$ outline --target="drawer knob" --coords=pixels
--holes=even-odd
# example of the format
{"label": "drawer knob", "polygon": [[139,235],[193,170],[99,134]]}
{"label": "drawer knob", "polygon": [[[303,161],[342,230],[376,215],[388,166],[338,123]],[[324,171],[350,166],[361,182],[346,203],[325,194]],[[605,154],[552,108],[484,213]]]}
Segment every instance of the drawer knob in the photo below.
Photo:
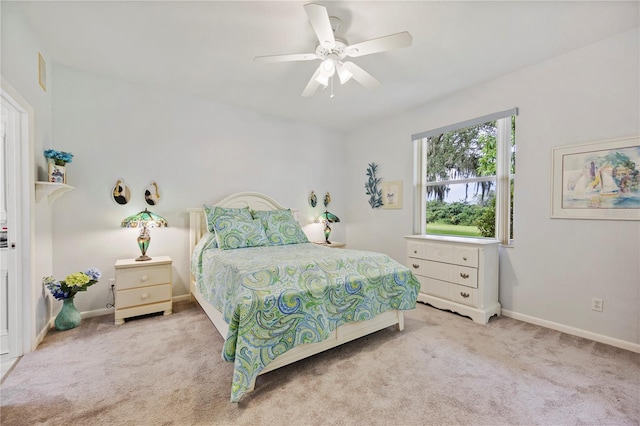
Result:
{"label": "drawer knob", "polygon": [[460,276],[464,279],[465,279],[469,278],[469,274],[464,273],[460,273]]}
{"label": "drawer knob", "polygon": [[468,293],[460,292],[460,294],[463,298],[467,298],[471,295]]}
{"label": "drawer knob", "polygon": [[415,253],[413,254],[417,254],[417,250],[412,251]]}
{"label": "drawer knob", "polygon": [[463,257],[463,260],[466,261],[467,261],[467,257]]}
{"label": "drawer knob", "polygon": [[143,299],[143,300],[148,298],[150,296],[146,293],[145,293],[141,295],[141,299]]}
{"label": "drawer knob", "polygon": [[413,268],[418,269],[419,268],[419,264],[414,264],[416,263],[412,264]]}
{"label": "drawer knob", "polygon": [[141,281],[143,281],[143,282],[148,280],[148,277],[149,276],[145,275],[141,277]]}

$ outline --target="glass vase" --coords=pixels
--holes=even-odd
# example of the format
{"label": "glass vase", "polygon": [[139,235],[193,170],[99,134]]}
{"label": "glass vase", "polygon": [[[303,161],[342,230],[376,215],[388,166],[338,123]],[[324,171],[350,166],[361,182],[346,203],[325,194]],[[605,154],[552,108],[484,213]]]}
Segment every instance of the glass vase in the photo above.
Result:
{"label": "glass vase", "polygon": [[74,304],[74,298],[63,299],[63,304],[62,308],[56,317],[55,321],[55,325],[56,329],[62,331],[71,329],[76,327],[80,324],[81,320],[81,315],[76,308]]}

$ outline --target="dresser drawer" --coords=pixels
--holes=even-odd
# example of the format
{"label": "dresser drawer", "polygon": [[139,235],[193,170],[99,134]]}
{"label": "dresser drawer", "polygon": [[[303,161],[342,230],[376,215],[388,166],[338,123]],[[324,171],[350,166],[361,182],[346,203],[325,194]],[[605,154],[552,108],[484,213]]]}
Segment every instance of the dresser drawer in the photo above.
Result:
{"label": "dresser drawer", "polygon": [[451,298],[451,290],[452,284],[442,281],[431,278],[423,277],[418,277],[421,284],[421,292],[429,295],[450,300]]}
{"label": "dresser drawer", "polygon": [[122,309],[130,307],[149,304],[171,300],[172,294],[171,284],[165,284],[146,287],[142,287],[131,289],[117,291],[115,303],[118,309]]}
{"label": "dresser drawer", "polygon": [[116,269],[116,282],[118,290],[143,286],[147,286],[160,284],[171,283],[171,264],[164,264],[162,265],[153,265],[142,267]]}
{"label": "dresser drawer", "polygon": [[453,263],[459,265],[472,267],[474,268],[478,268],[478,261],[479,257],[477,248],[469,247],[463,247],[457,246],[454,248]]}
{"label": "dresser drawer", "polygon": [[450,295],[449,297],[452,301],[466,305],[473,306],[477,306],[477,290],[469,287],[455,285],[451,285],[450,290]]}
{"label": "dresser drawer", "polygon": [[451,265],[451,272],[452,270],[450,281],[462,285],[469,287],[476,288],[478,287],[478,270],[475,268],[465,267],[463,266]]}
{"label": "dresser drawer", "polygon": [[427,261],[423,259],[412,258],[408,258],[407,260],[407,264],[410,269],[415,275],[426,276],[426,272],[427,266],[428,261]]}

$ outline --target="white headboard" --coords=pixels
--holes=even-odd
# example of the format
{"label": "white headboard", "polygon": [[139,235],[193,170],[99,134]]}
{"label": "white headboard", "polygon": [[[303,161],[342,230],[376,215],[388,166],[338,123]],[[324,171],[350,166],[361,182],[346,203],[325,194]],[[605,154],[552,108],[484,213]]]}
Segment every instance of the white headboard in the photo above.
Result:
{"label": "white headboard", "polygon": [[[216,206],[230,208],[243,208],[248,207],[253,210],[278,210],[286,208],[269,196],[255,192],[240,192],[231,195],[214,204]],[[188,209],[190,216],[190,236],[189,259],[191,259],[195,246],[200,239],[208,230],[206,218],[203,208],[192,208]],[[292,210],[292,211],[297,221],[297,210]]]}

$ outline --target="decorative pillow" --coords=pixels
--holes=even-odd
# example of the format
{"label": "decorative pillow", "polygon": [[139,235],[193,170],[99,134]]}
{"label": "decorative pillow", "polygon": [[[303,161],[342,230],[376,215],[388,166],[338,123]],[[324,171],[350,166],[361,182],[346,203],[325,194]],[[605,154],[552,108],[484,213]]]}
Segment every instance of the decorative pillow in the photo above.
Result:
{"label": "decorative pillow", "polygon": [[240,220],[235,221],[219,220],[214,223],[218,245],[221,250],[269,245],[262,223],[258,220],[252,220],[248,221]]}
{"label": "decorative pillow", "polygon": [[235,221],[239,220],[248,221],[252,221],[253,218],[248,207],[244,208],[224,208],[216,206],[203,205],[203,206],[207,219],[208,228],[210,232],[215,232],[214,223],[219,220],[222,221]]}
{"label": "decorative pillow", "polygon": [[309,241],[306,235],[298,223],[293,216],[291,210],[274,210],[270,211],[252,211],[252,216],[261,221],[264,228],[270,245],[282,245],[302,243],[308,243]]}

